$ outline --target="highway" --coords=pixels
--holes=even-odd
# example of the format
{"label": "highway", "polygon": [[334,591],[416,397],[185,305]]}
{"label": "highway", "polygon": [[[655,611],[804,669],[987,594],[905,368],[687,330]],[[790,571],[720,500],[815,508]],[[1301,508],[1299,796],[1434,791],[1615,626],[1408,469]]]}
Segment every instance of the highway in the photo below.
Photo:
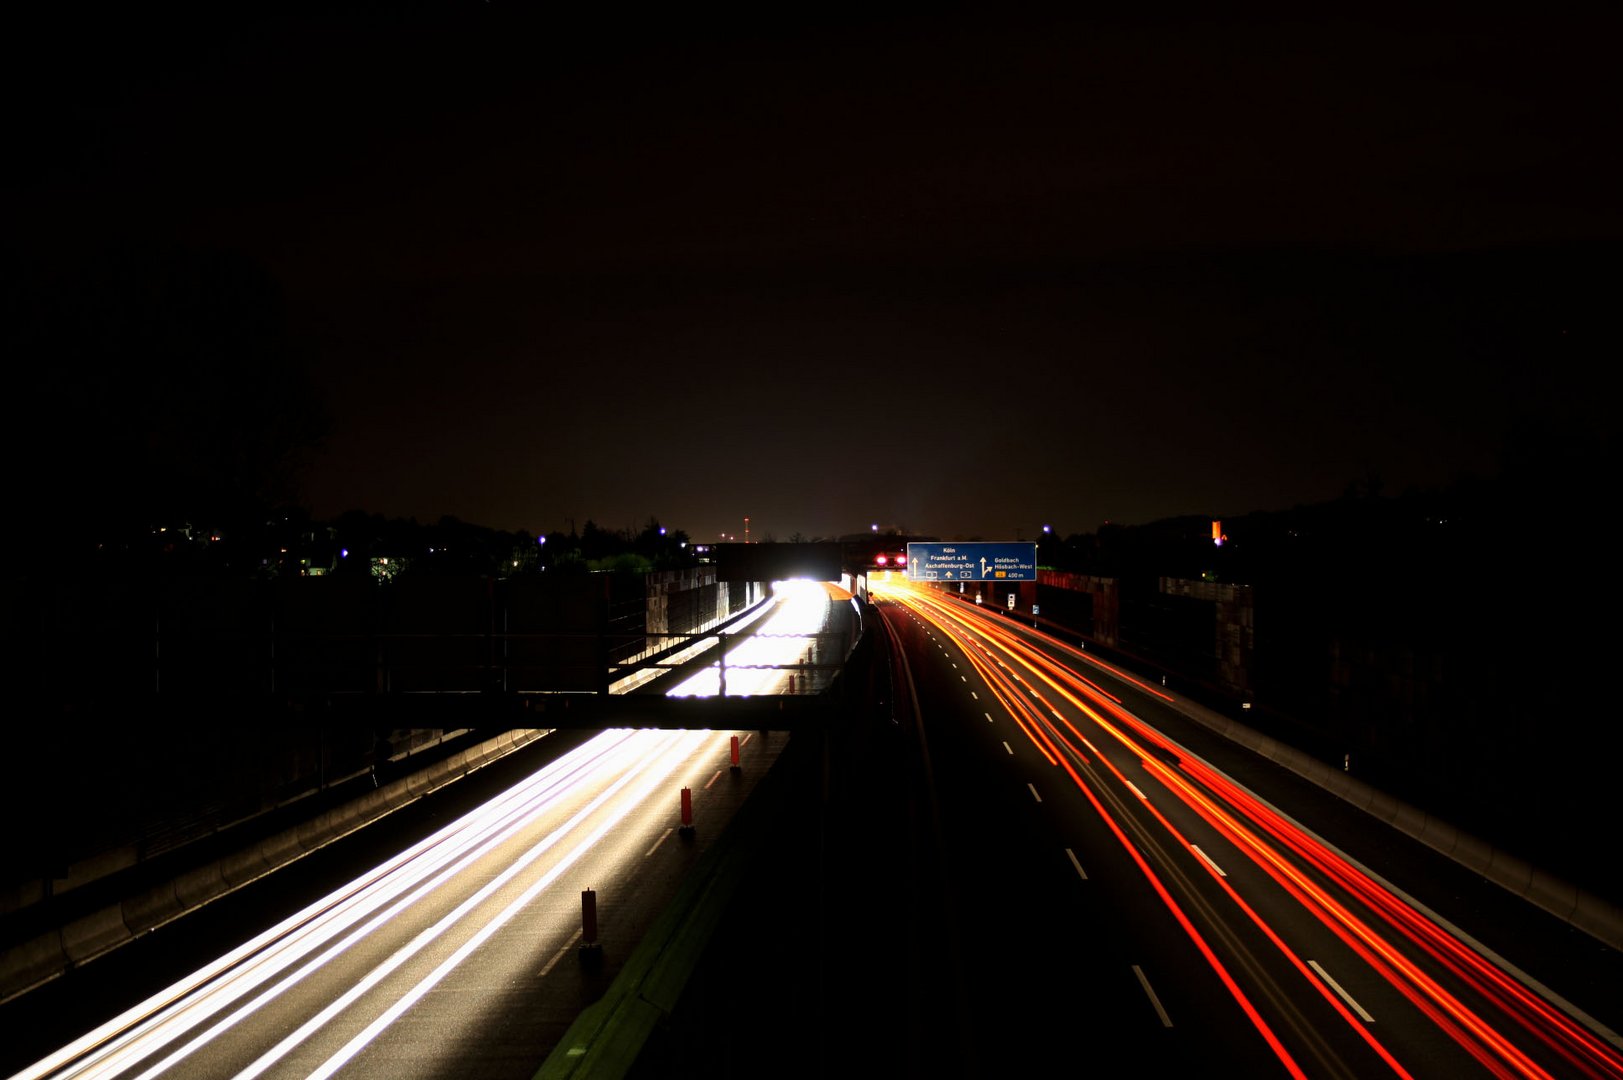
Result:
{"label": "highway", "polygon": [[[722,827],[765,764],[751,746],[748,773],[729,768],[732,733],[621,729],[591,737],[484,803],[251,934],[199,967],[178,975],[15,1076],[22,1077],[316,1077],[337,1074],[383,1077],[531,1077],[545,1049],[573,1020],[594,980],[613,976],[609,963],[596,973],[580,949],[592,944],[622,962],[635,940],[625,930],[646,927],[699,853],[682,831],[680,791],[688,788],[692,812],[707,830]],[[342,852],[332,851],[321,868],[293,866],[225,906],[256,918],[274,917],[276,896],[295,897]],[[142,959],[162,967],[152,946],[183,933],[221,942],[224,928],[212,918],[206,927],[159,931],[143,942]],[[89,965],[85,977],[127,978],[131,955],[115,966]],[[583,942],[588,902],[595,916],[593,939]]]}
{"label": "highway", "polygon": [[[597,734],[557,733],[540,741],[521,773],[509,762],[506,786],[465,782],[214,903],[8,1005],[5,1067],[19,1080],[49,1077],[389,1077],[531,1077],[586,1005],[599,997],[684,879],[771,768],[785,740],[757,732],[612,728]],[[728,693],[767,692],[790,677],[837,600],[822,585],[786,588],[756,616],[752,635],[738,635],[727,657]],[[672,673],[669,695],[715,695],[721,666]]]}
{"label": "highway", "polygon": [[[566,1077],[604,1048],[571,1041],[645,934],[770,772],[796,777],[793,798],[675,1014],[627,1077],[881,1075],[995,1077],[1075,1072],[1324,1077],[1623,1077],[1623,963],[1591,939],[1191,720],[1191,703],[1011,617],[881,573],[865,620],[885,647],[860,674],[862,704],[823,733],[628,730],[559,733],[0,1008],[6,1033],[0,1074],[22,1077]],[[703,660],[645,691],[686,695],[782,693],[845,593],[815,584],[783,588],[722,665]],[[589,904],[599,947],[585,949]]]}
{"label": "highway", "polygon": [[[1582,1006],[1561,995],[1564,984],[1605,977],[1570,969],[1554,954],[1523,956],[1513,963],[1437,913],[1452,898],[1428,895],[1458,875],[1403,854],[1404,888],[1383,876],[1385,851],[1401,847],[1367,821],[1345,833],[1363,847],[1356,858],[1165,731],[1195,740],[1172,695],[1073,646],[1049,640],[1018,620],[901,579],[878,576],[871,583],[912,690],[940,803],[983,801],[1009,831],[1012,800],[1027,802],[1019,847],[1035,860],[1029,876],[1051,882],[1055,864],[1069,866],[1068,900],[1088,928],[1030,924],[1029,937],[1053,949],[1052,992],[1071,999],[1079,1017],[1104,1006],[1116,1013],[1135,1050],[1116,1059],[1192,1067],[1220,1062],[1253,1075],[1332,1077],[1623,1077],[1615,983]],[[953,842],[959,860],[979,858],[959,828]],[[1517,925],[1540,926],[1544,914],[1526,904]],[[1006,854],[996,860],[1002,881],[1018,880]],[[958,874],[959,887],[973,891],[973,873]]]}

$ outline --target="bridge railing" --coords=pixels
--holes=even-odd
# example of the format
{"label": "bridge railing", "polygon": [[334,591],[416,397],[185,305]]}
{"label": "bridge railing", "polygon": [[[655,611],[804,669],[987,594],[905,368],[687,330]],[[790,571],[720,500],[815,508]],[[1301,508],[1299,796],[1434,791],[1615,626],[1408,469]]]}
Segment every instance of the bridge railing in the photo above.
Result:
{"label": "bridge railing", "polygon": [[[154,696],[293,697],[324,695],[509,692],[629,693],[710,665],[733,671],[768,667],[797,676],[793,684],[777,692],[814,692],[838,671],[852,647],[852,633],[844,630],[764,636],[724,631],[662,635],[662,648],[647,652],[643,635],[599,633],[441,634],[357,634],[285,633],[102,635],[55,638],[33,666],[39,692],[68,699]],[[745,636],[795,638],[808,646],[798,658],[779,664],[760,665],[729,661],[726,652]]]}
{"label": "bridge railing", "polygon": [[[675,655],[738,630],[768,601],[760,589],[698,589],[656,598],[536,593],[477,582],[423,582],[416,591],[380,590],[334,580],[334,588],[211,592],[170,602],[161,594],[89,595],[70,603],[52,595],[16,597],[5,612],[0,671],[12,691],[64,712],[86,703],[158,696],[278,700],[333,695],[520,692],[623,693],[670,674]],[[826,668],[859,631],[841,605],[834,605],[827,631],[849,635],[845,645],[819,639],[819,657],[805,659],[807,667]]]}

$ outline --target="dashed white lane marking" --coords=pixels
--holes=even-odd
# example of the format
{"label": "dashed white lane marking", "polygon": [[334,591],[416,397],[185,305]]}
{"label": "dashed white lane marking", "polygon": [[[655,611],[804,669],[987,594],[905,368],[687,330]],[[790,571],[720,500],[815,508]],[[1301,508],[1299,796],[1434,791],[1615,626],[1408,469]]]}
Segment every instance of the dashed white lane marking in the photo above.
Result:
{"label": "dashed white lane marking", "polygon": [[1219,877],[1227,877],[1226,872],[1221,869],[1211,858],[1204,853],[1198,845],[1190,844],[1191,850],[1216,873]]}
{"label": "dashed white lane marking", "polygon": [[653,855],[665,841],[674,832],[674,828],[667,828],[665,831],[649,850],[645,854],[645,858]]}
{"label": "dashed white lane marking", "polygon": [[1066,848],[1065,851],[1068,858],[1079,877],[1083,880],[1087,880],[1088,876],[1082,867],[1071,848]]}
{"label": "dashed white lane marking", "polygon": [[1318,962],[1309,959],[1309,964],[1318,974],[1343,1000],[1350,1007],[1366,1022],[1373,1023],[1373,1017],[1358,1004],[1340,985],[1337,981],[1326,972]]}
{"label": "dashed white lane marking", "polygon": [[1155,993],[1148,980],[1138,965],[1132,965],[1132,969],[1147,996],[1154,1007],[1164,1027],[1171,1028],[1173,1024],[1166,1010]]}
{"label": "dashed white lane marking", "polygon": [[583,934],[582,930],[577,929],[568,941],[555,953],[538,973],[540,977],[545,977],[566,953],[570,951]]}

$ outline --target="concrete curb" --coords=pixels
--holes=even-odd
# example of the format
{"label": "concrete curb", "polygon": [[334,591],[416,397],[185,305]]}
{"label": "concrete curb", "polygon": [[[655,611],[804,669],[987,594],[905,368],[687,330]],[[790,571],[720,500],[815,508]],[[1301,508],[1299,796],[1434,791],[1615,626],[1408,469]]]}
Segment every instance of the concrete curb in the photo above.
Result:
{"label": "concrete curb", "polygon": [[197,868],[0,952],[0,1003],[30,991],[72,969],[104,955],[142,935],[262,877],[546,735],[551,729],[522,729],[506,732],[394,781],[351,802],[215,862]]}

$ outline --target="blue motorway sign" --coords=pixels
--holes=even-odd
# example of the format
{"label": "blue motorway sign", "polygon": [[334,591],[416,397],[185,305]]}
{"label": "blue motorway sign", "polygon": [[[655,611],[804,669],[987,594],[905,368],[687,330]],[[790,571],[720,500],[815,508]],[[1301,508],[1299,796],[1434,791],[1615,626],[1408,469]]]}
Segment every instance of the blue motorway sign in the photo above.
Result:
{"label": "blue motorway sign", "polygon": [[1036,543],[991,542],[937,543],[911,542],[907,544],[908,579],[915,581],[1036,581]]}

